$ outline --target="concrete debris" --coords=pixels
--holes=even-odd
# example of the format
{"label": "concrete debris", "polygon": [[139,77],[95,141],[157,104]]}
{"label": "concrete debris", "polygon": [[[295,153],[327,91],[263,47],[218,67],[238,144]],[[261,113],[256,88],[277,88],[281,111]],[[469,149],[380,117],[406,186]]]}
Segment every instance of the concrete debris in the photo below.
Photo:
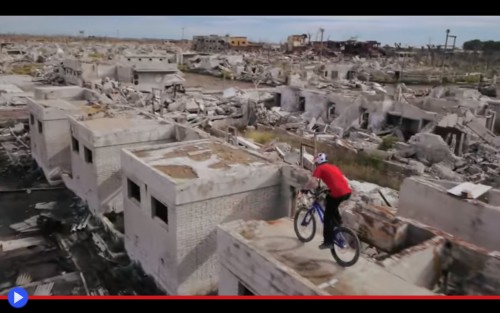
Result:
{"label": "concrete debris", "polygon": [[15,231],[22,233],[34,232],[38,230],[39,229],[37,224],[38,218],[38,216],[33,216],[20,223],[11,224],[9,227]]}
{"label": "concrete debris", "polygon": [[5,241],[0,241],[0,251],[3,252],[9,252],[9,251],[21,249],[43,244],[46,241],[41,237],[28,237],[26,238],[13,240]]}
{"label": "concrete debris", "polygon": [[[139,293],[131,288],[102,284],[99,275],[90,273],[84,278],[75,254],[92,253],[93,260],[99,260],[100,272],[113,278],[145,277],[141,271],[134,272],[126,265],[119,269],[109,267],[122,263],[124,234],[114,226],[123,224],[123,216],[93,218],[84,201],[61,204],[60,200],[36,198],[39,191],[50,192],[45,186],[83,179],[74,173],[73,159],[68,159],[69,164],[45,170],[39,166],[46,153],[35,156],[40,144],[53,130],[33,114],[33,102],[41,102],[40,109],[62,117],[68,115],[80,122],[92,124],[93,119],[138,116],[150,122],[182,124],[206,136],[217,136],[240,148],[261,154],[271,161],[312,170],[314,154],[323,149],[355,178],[349,180],[354,194],[341,208],[364,241],[362,256],[375,260],[401,275],[406,263],[396,258],[389,250],[403,250],[397,257],[404,257],[409,244],[427,258],[430,250],[405,237],[416,235],[419,241],[427,236],[394,218],[401,202],[394,182],[413,175],[456,182],[454,195],[476,199],[489,191],[488,185],[500,185],[500,139],[495,132],[499,129],[500,102],[494,99],[498,86],[495,79],[489,80],[481,73],[467,73],[440,58],[441,50],[430,47],[419,49],[381,46],[377,43],[351,40],[344,42],[306,40],[299,44],[288,42],[282,45],[251,44],[235,47],[193,39],[193,48],[184,42],[153,41],[149,42],[80,38],[57,43],[52,40],[4,41],[0,48],[0,182],[6,177],[20,178],[17,186],[0,187],[0,193],[25,192],[36,199],[25,205],[34,216],[17,218],[9,227],[19,237],[0,240],[1,253],[19,250],[54,250],[43,237],[29,237],[50,234],[64,254],[57,258],[74,261],[69,267],[85,287],[73,292],[97,295]],[[38,280],[30,292],[36,295],[58,294],[58,283]],[[88,147],[77,141],[67,145],[66,151],[78,153],[90,164],[101,156],[87,153]],[[106,196],[109,208],[121,201],[120,189]],[[31,276],[21,272],[16,283],[23,286],[32,283]],[[191,139],[191,135],[175,129],[171,137]],[[454,283],[444,282],[446,293],[455,288]],[[188,157],[204,159],[205,155],[188,152]],[[362,181],[364,179],[394,187],[388,188]],[[106,125],[98,125],[95,132],[107,132]],[[327,280],[324,289],[333,288],[334,280]],[[454,63],[460,63],[461,56],[454,52]],[[254,233],[257,227],[247,227],[243,232]],[[102,182],[120,181],[119,175]],[[69,207],[70,217],[59,215]],[[49,162],[55,162],[61,155],[53,155]]]}
{"label": "concrete debris", "polygon": [[54,282],[50,282],[50,283],[38,285],[35,290],[33,294],[35,296],[49,296],[53,294],[51,293],[55,283]]}
{"label": "concrete debris", "polygon": [[51,210],[55,207],[56,203],[57,202],[45,202],[43,203],[38,203],[35,205],[35,209],[42,210]]}

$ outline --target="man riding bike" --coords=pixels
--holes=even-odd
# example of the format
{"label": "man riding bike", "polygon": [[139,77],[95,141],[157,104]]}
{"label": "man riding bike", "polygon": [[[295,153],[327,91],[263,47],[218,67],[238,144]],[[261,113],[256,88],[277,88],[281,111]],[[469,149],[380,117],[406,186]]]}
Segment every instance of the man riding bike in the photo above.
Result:
{"label": "man riding bike", "polygon": [[314,159],[314,162],[316,166],[311,177],[303,189],[312,189],[318,186],[318,179],[322,181],[328,187],[329,191],[325,200],[325,210],[323,232],[324,242],[318,247],[321,249],[332,249],[334,246],[333,229],[342,224],[342,219],[339,212],[339,207],[342,202],[350,198],[352,191],[346,178],[338,167],[327,163],[327,157],[325,153],[318,153]]}

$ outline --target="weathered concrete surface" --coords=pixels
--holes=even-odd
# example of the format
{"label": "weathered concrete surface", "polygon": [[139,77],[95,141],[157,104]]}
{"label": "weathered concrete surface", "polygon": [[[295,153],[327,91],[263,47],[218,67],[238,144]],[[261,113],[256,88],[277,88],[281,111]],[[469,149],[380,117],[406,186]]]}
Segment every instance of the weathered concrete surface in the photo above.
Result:
{"label": "weathered concrete surface", "polygon": [[[220,257],[223,275],[220,284],[219,295],[238,295],[238,288],[235,277],[244,285],[258,295],[429,295],[434,293],[426,289],[415,286],[388,272],[380,266],[361,257],[357,264],[348,268],[343,268],[337,265],[328,250],[319,250],[320,236],[316,237],[311,243],[303,244],[297,239],[294,233],[292,220],[285,218],[268,222],[258,221],[243,222],[239,221],[220,225],[218,231],[218,253]],[[223,280],[226,276],[230,280]],[[228,275],[229,271],[233,276]]]}
{"label": "weathered concrete surface", "polygon": [[383,265],[387,270],[408,282],[412,283],[418,286],[432,290],[441,275],[440,266],[440,251],[444,243],[445,239],[441,237],[436,237],[420,244],[406,249],[399,253],[391,256],[389,259],[384,260]]}
{"label": "weathered concrete surface", "polygon": [[[443,252],[444,249],[434,249],[439,256],[434,265],[436,271],[448,270],[449,274],[449,281],[454,287],[454,292],[463,295],[498,295],[500,291],[500,273],[498,270],[500,266],[500,254],[496,251],[492,251],[464,241],[457,238],[451,234],[434,227],[426,225],[410,219],[404,218],[399,219],[408,224],[411,229],[432,233],[436,236],[433,240],[429,240],[418,246],[408,249],[413,254],[418,247],[427,246],[431,243],[436,243],[441,242],[443,238],[451,243],[447,257]],[[411,237],[415,237],[414,233]]]}
{"label": "weathered concrete surface", "polygon": [[389,252],[394,251],[403,245],[407,239],[407,225],[397,220],[394,215],[388,207],[364,205],[362,204],[356,204],[343,212],[343,218],[346,226],[351,228],[357,232],[362,240],[369,243],[382,250]]}
{"label": "weathered concrete surface", "polygon": [[63,100],[36,100],[28,99],[28,109],[30,116],[29,118],[31,151],[33,157],[42,169],[49,183],[54,184],[61,182],[61,174],[62,172],[71,170],[70,155],[70,136],[69,125],[67,117],[70,113],[81,117],[85,112],[78,106]]}
{"label": "weathered concrete surface", "polygon": [[491,205],[478,200],[467,200],[458,198],[452,195],[447,194],[447,189],[435,181],[431,181],[416,177],[411,177],[404,180],[403,184],[401,185],[398,215],[416,220],[428,225],[441,229],[471,243],[493,250],[500,250],[500,239],[497,235],[498,227],[500,223],[500,207]]}
{"label": "weathered concrete surface", "polygon": [[[195,141],[176,143],[122,151],[123,189],[127,190],[128,179],[140,186],[141,198],[140,202],[131,198],[128,192],[124,193],[125,246],[129,256],[143,267],[169,295],[181,294],[186,295],[206,294],[217,289],[219,261],[216,252],[216,228],[218,224],[238,219],[273,219],[287,215],[290,208],[282,200],[282,188],[280,167],[243,149],[239,149],[211,140],[195,140]],[[167,222],[156,216],[151,202],[152,197],[167,206],[168,216]]]}
{"label": "weathered concrete surface", "polygon": [[[120,151],[124,148],[131,148],[149,144],[157,144],[175,141],[175,125],[153,120],[135,117],[131,118],[123,116],[112,118],[101,118],[83,121],[69,118],[71,136],[78,141],[79,148],[77,152],[72,146],[71,157],[71,177],[63,176],[66,186],[87,202],[90,210],[95,214],[102,214],[110,211],[119,212],[123,211],[121,188],[122,184],[121,173]],[[87,161],[85,155],[85,149],[89,150],[92,155],[92,162]]]}

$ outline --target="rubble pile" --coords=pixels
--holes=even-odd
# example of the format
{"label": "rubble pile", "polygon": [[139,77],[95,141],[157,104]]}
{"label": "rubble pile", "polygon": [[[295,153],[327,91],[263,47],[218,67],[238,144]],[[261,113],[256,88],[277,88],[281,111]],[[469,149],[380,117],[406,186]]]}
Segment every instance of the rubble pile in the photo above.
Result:
{"label": "rubble pile", "polygon": [[20,123],[15,124],[7,123],[3,123],[0,127],[0,176],[16,175],[18,178],[17,184],[20,186],[25,183],[23,179],[27,179],[34,178],[32,170],[32,160],[30,152],[30,144],[29,129],[26,124]]}

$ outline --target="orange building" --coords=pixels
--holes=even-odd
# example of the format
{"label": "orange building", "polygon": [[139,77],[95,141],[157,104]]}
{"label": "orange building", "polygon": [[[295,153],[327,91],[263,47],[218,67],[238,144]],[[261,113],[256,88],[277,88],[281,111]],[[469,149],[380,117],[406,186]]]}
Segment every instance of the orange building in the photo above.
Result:
{"label": "orange building", "polygon": [[230,37],[229,39],[229,43],[231,47],[247,46],[249,44],[248,41],[247,37]]}

